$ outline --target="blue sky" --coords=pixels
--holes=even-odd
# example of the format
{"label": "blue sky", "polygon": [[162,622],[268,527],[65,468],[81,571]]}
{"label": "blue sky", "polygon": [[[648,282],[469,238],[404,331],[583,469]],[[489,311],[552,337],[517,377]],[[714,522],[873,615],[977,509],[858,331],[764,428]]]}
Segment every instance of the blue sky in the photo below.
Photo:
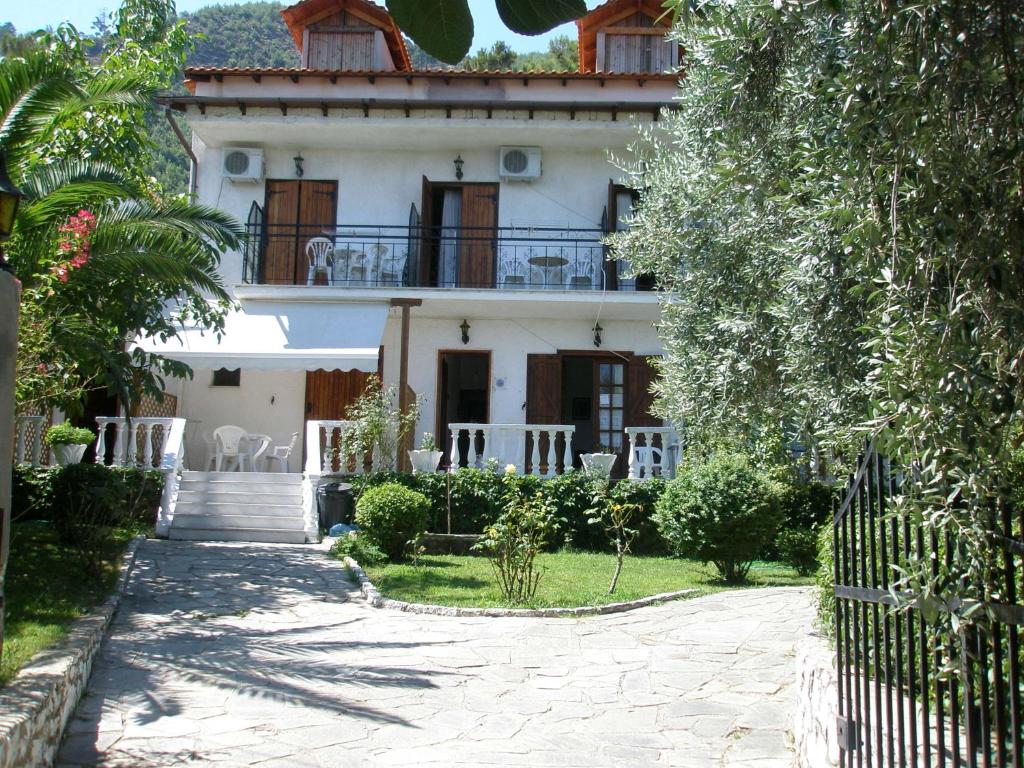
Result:
{"label": "blue sky", "polygon": [[[93,21],[101,12],[115,9],[118,4],[116,0],[34,0],[29,2],[5,0],[0,15],[0,23],[10,21],[20,33],[69,21],[82,31],[89,31]],[[497,14],[493,0],[468,0],[474,15],[476,28],[472,50],[482,47],[488,47],[498,40],[505,40],[515,50],[522,52],[545,49],[549,38],[562,34],[576,36],[575,24],[569,24],[540,36],[530,37],[513,34],[503,26]],[[177,0],[178,11],[192,11],[205,6],[215,4],[206,0]],[[602,0],[587,0],[588,7],[593,8]],[[231,0],[222,0],[221,4],[236,4]]]}

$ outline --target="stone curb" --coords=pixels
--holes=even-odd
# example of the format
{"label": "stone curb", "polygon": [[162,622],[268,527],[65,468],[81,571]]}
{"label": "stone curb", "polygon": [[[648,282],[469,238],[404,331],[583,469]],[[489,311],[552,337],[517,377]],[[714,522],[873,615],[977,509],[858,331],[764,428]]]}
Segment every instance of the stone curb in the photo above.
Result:
{"label": "stone curb", "polygon": [[571,608],[550,608],[528,609],[458,607],[411,603],[385,598],[376,588],[356,561],[346,555],[345,563],[357,580],[364,598],[373,608],[384,608],[418,614],[457,617],[515,617],[538,618],[581,617],[619,613],[687,596],[696,593],[698,589],[688,589],[654,595],[631,601],[603,605]]}
{"label": "stone curb", "polygon": [[137,535],[128,544],[114,593],[93,612],[74,621],[65,636],[55,645],[41,651],[28,662],[8,685],[0,690],[0,768],[32,768],[52,765],[56,757],[64,730],[88,681],[94,659],[100,647],[107,629],[121,602],[135,558],[136,551],[146,537]]}

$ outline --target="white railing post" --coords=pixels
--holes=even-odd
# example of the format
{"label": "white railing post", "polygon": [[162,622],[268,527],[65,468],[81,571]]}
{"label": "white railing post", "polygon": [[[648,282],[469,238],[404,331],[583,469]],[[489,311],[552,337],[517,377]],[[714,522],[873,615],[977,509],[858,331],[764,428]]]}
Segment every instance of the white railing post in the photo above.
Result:
{"label": "white railing post", "polygon": [[40,465],[42,457],[42,444],[43,428],[45,424],[45,416],[17,416],[16,421],[16,441],[14,459],[14,463],[28,463],[34,466]]}
{"label": "white railing post", "polygon": [[[319,540],[319,522],[316,504],[316,490],[320,482],[324,455],[330,456],[330,451],[321,449],[321,421],[310,420],[306,422],[305,430],[306,461],[303,473],[302,490],[305,535],[307,542],[314,542]],[[330,449],[330,433],[328,433],[326,447]]]}
{"label": "white railing post", "polygon": [[563,473],[571,470],[573,465],[572,443],[575,427],[572,426],[566,429],[563,429],[564,437],[563,460]]}
{"label": "white railing post", "polygon": [[450,471],[458,468],[459,464],[458,447],[458,435],[459,431],[456,425],[449,425],[449,433],[451,441],[448,456],[448,462]]}
{"label": "white railing post", "polygon": [[[649,430],[644,432],[645,443],[649,450],[645,451],[644,456],[644,477],[649,478],[653,476],[654,460],[653,448],[654,444],[653,439],[655,434]],[[662,449],[662,456],[664,462],[664,446]]]}
{"label": "white railing post", "polygon": [[[153,420],[149,422],[150,428],[157,423],[162,424],[165,437],[162,447],[159,468],[165,480],[156,525],[156,534],[162,538],[168,535],[173,519],[180,483],[179,470],[183,467],[185,449],[184,434],[187,421],[183,418]],[[151,467],[152,451],[150,450],[150,462],[146,463],[147,468]]]}
{"label": "white railing post", "polygon": [[533,445],[532,443],[530,475],[536,476],[540,474],[540,434],[541,430],[537,428],[528,429],[532,435]]}

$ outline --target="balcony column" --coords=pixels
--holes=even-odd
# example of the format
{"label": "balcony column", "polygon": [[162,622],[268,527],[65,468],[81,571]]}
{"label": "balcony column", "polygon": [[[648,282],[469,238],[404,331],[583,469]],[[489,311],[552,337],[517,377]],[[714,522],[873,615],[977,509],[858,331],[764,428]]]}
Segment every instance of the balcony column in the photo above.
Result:
{"label": "balcony column", "polygon": [[[400,349],[399,386],[399,411],[404,414],[411,405],[409,398],[410,389],[408,383],[408,356],[411,320],[410,311],[412,306],[421,306],[422,299],[391,299],[390,306],[401,307],[402,317]],[[414,435],[410,433],[403,438],[398,446],[397,467],[400,471],[411,471],[407,452],[412,446],[412,439]]]}

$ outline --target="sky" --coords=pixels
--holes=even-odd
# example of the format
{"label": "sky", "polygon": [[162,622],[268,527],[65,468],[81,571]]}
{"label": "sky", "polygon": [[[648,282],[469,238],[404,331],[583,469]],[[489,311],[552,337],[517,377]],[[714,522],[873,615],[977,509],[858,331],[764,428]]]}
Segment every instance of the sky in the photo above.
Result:
{"label": "sky", "polygon": [[[117,0],[34,0],[27,2],[20,0],[1,0],[0,5],[0,23],[10,21],[20,33],[71,21],[79,30],[87,31],[91,28],[93,20],[103,11],[111,11],[118,6]],[[524,52],[546,49],[548,40],[559,35],[576,36],[575,24],[571,23],[539,36],[531,37],[514,34],[504,27],[497,13],[493,0],[469,0],[475,23],[475,33],[472,50],[493,45],[498,40],[505,40],[515,51]],[[216,4],[207,0],[177,0],[178,11],[194,11],[204,6]],[[587,8],[593,8],[603,0],[587,0]],[[228,5],[236,3],[231,0],[222,0],[221,4]]]}

